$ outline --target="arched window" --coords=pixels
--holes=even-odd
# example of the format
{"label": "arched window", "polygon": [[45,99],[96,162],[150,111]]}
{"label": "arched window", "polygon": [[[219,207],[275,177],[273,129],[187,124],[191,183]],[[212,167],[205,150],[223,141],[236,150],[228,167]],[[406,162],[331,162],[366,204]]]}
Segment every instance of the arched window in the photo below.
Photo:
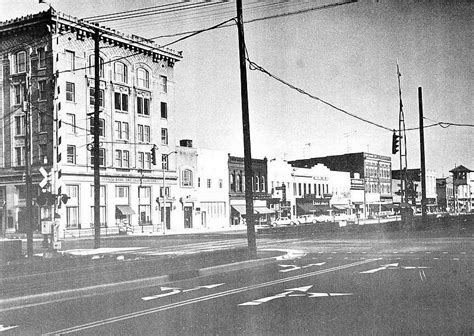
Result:
{"label": "arched window", "polygon": [[114,65],[114,79],[119,82],[126,83],[128,83],[128,68],[125,64],[120,62],[116,62]]}
{"label": "arched window", "polygon": [[150,88],[149,73],[146,69],[142,68],[138,68],[137,73],[137,86],[139,87],[146,88]]}
{"label": "arched window", "polygon": [[[95,55],[93,54],[89,56],[89,72],[90,76],[94,76],[95,74]],[[100,78],[104,78],[104,61],[102,57],[99,57],[99,74]]]}
{"label": "arched window", "polygon": [[241,192],[242,191],[241,188],[241,178],[240,174],[237,174],[236,177],[236,182],[235,191]]}
{"label": "arched window", "polygon": [[181,175],[181,186],[184,187],[192,187],[193,185],[193,173],[191,169],[183,169]]}
{"label": "arched window", "polygon": [[255,181],[254,179],[255,185],[255,191],[259,191],[260,190],[259,186],[260,188],[259,181],[259,177],[257,176],[255,176]]}
{"label": "arched window", "polygon": [[260,190],[263,192],[266,192],[265,177],[263,176],[261,176],[260,180],[261,186]]}
{"label": "arched window", "polygon": [[235,191],[236,187],[235,186],[234,175],[232,172],[229,176],[230,187],[230,191]]}

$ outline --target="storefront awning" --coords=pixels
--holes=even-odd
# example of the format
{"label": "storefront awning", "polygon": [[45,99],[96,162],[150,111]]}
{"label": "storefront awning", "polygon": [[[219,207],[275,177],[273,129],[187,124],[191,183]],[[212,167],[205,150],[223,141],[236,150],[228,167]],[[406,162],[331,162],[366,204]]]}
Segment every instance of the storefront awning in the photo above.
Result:
{"label": "storefront awning", "polygon": [[336,204],[332,205],[332,207],[338,210],[345,210],[350,208],[350,206],[346,204]]}
{"label": "storefront awning", "polygon": [[117,210],[123,215],[131,215],[135,214],[134,210],[128,205],[116,205],[116,210]]}
{"label": "storefront awning", "polygon": [[245,215],[246,213],[246,206],[244,205],[232,205],[232,207],[233,209],[241,214]]}
{"label": "storefront awning", "polygon": [[257,213],[262,214],[272,214],[276,212],[266,207],[262,207],[264,206],[260,207],[255,207],[254,209]]}
{"label": "storefront awning", "polygon": [[301,204],[297,204],[297,205],[303,212],[304,213],[321,213],[326,211],[330,209],[329,205],[314,205],[310,203],[303,203]]}

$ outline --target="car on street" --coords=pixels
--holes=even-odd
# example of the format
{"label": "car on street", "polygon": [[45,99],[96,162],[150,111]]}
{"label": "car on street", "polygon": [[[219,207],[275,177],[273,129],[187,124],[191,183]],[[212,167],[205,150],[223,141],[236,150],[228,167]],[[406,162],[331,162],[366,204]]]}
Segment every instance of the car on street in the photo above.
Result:
{"label": "car on street", "polygon": [[298,224],[304,224],[317,223],[316,217],[315,216],[306,214],[307,215],[301,215],[297,217],[296,218],[296,222],[297,220]]}
{"label": "car on street", "polygon": [[329,222],[333,221],[333,218],[331,216],[327,215],[318,215],[320,216],[316,216],[315,218],[317,222]]}
{"label": "car on street", "polygon": [[293,226],[298,224],[299,223],[295,220],[293,220],[288,217],[280,217],[273,221],[272,222],[272,227],[285,226]]}

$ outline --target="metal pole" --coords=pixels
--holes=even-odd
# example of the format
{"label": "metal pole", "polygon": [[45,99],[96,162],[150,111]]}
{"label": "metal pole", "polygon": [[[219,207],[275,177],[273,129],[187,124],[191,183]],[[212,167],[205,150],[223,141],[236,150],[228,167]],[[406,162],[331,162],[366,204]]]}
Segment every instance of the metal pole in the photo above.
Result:
{"label": "metal pole", "polygon": [[[30,129],[31,105],[30,107],[31,99],[31,77],[30,73],[28,73],[26,80],[25,90],[27,90],[26,97],[26,109],[24,109],[25,117],[25,165],[26,199],[26,220],[27,242],[27,254],[28,258],[33,258],[33,230],[32,207],[32,190],[31,167],[31,140],[30,138],[31,134]],[[30,64],[29,72],[31,71],[31,66]]]}
{"label": "metal pole", "polygon": [[100,141],[99,143],[100,129],[99,111],[100,103],[100,67],[99,46],[100,38],[99,29],[95,29],[94,36],[94,103],[94,116],[93,123],[94,127],[93,142],[94,164],[94,230],[94,248],[100,248]]}
{"label": "metal pole", "polygon": [[238,29],[239,51],[241,85],[242,118],[243,122],[244,161],[245,171],[245,185],[246,211],[247,233],[249,251],[252,255],[256,255],[256,242],[255,233],[252,184],[252,164],[249,115],[247,81],[245,52],[245,44],[242,9],[242,0],[237,0],[237,23]]}
{"label": "metal pole", "polygon": [[166,200],[165,181],[165,168],[167,168],[168,162],[167,158],[169,157],[167,155],[166,157],[166,166],[162,167],[163,175],[163,179],[162,177],[163,183],[163,206],[163,222],[162,226],[163,230],[163,234],[167,233],[166,232]]}
{"label": "metal pole", "polygon": [[426,202],[426,174],[425,159],[424,136],[423,110],[422,93],[422,88],[418,86],[419,110],[419,124],[420,144],[420,148],[421,170],[421,176],[422,198],[421,202],[422,212],[422,219],[423,223],[425,222],[427,213]]}

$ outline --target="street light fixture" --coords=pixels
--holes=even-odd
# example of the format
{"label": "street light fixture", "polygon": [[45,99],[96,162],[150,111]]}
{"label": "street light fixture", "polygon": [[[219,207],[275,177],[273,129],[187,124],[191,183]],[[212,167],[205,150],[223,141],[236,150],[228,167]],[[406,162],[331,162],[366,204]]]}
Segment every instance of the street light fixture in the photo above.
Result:
{"label": "street light fixture", "polygon": [[[168,170],[169,163],[168,160],[169,155],[178,153],[176,152],[178,151],[173,151],[167,154],[162,154],[162,161],[163,181],[163,211],[163,223],[162,221],[163,234],[167,233],[166,232],[166,226],[167,222],[166,213],[166,195],[165,182],[166,180],[165,171]],[[166,163],[166,165],[163,164]]]}

